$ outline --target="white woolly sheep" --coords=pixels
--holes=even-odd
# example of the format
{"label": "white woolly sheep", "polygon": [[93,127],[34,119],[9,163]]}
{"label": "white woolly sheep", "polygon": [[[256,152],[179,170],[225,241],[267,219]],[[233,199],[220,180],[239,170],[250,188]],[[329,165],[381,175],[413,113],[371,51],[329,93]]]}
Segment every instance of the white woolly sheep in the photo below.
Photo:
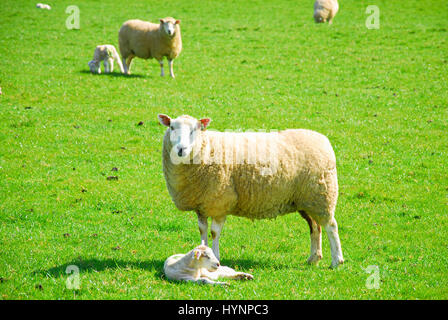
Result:
{"label": "white woolly sheep", "polygon": [[198,120],[186,115],[174,119],[159,113],[158,118],[161,124],[168,127],[163,140],[163,170],[168,190],[174,203],[180,211],[196,211],[202,240],[207,245],[208,216],[212,218],[211,233],[213,241],[212,250],[219,260],[219,237],[227,215],[233,215],[255,219],[273,218],[277,216],[298,211],[309,224],[311,236],[311,254],[307,263],[317,264],[322,257],[321,238],[321,225],[325,228],[330,242],[332,261],[331,267],[337,267],[343,260],[337,225],[334,216],[338,194],[338,189],[335,154],[329,141],[325,136],[314,131],[302,129],[293,129],[269,133],[237,133],[205,131],[211,120],[207,118]]}
{"label": "white woolly sheep", "polygon": [[169,257],[164,264],[164,272],[167,278],[171,280],[190,281],[208,284],[225,285],[228,283],[216,281],[218,278],[239,279],[249,280],[254,278],[251,274],[241,272],[237,272],[232,268],[221,266],[213,251],[203,243],[186,254],[177,254]]}
{"label": "white woolly sheep", "polygon": [[114,60],[115,58],[120,69],[121,73],[124,73],[123,65],[117,52],[113,45],[100,45],[95,48],[93,59],[88,62],[89,67],[91,72],[101,74],[101,63],[103,60],[104,64],[105,73],[113,72]]}
{"label": "white woolly sheep", "polygon": [[171,17],[160,19],[160,24],[156,24],[149,22],[138,20],[130,20],[125,22],[120,29],[119,34],[119,47],[123,62],[126,74],[130,74],[132,59],[135,57],[146,59],[154,58],[158,60],[161,68],[161,76],[164,76],[163,62],[163,58],[167,56],[170,72],[170,76],[174,79],[173,64],[173,60],[178,57],[182,49],[182,44],[180,28],[180,20],[176,20]]}
{"label": "white woolly sheep", "polygon": [[338,1],[336,0],[316,0],[314,4],[314,18],[316,23],[323,23],[327,21],[328,21],[329,24],[332,24],[333,19],[336,14],[337,13],[339,8]]}
{"label": "white woolly sheep", "polygon": [[37,5],[36,3],[36,7],[39,8],[44,9],[51,10],[51,6],[47,4],[38,3]]}

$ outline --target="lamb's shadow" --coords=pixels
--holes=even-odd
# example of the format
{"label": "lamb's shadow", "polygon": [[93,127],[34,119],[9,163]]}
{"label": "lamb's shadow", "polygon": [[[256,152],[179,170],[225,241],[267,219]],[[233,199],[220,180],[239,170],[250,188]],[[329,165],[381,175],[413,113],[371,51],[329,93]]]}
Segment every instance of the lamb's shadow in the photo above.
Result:
{"label": "lamb's shadow", "polygon": [[[78,267],[80,273],[93,272],[100,272],[106,270],[117,269],[136,268],[151,271],[155,271],[155,276],[159,278],[163,278],[163,270],[164,260],[160,260],[134,261],[128,261],[109,259],[87,259],[85,260],[80,257],[71,261],[55,267],[44,270],[37,270],[33,272],[36,274],[49,275],[54,277],[67,276],[67,267],[72,265]],[[73,269],[69,269],[71,274]]]}
{"label": "lamb's shadow", "polygon": [[79,73],[84,74],[89,74],[93,76],[97,76],[101,77],[104,76],[109,77],[128,78],[151,78],[149,77],[144,75],[138,74],[129,74],[129,75],[118,72],[105,73],[103,72],[100,74],[94,74],[92,73],[88,70],[80,70]]}

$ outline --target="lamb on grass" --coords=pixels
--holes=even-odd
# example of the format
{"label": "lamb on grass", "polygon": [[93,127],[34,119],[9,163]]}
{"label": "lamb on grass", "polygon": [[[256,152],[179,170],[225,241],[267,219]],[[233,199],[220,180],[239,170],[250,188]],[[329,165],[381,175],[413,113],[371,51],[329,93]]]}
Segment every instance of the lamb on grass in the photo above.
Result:
{"label": "lamb on grass", "polygon": [[120,58],[114,46],[112,45],[100,45],[95,48],[93,59],[88,63],[91,72],[101,74],[101,62],[104,61],[104,65],[105,73],[109,73],[113,71],[114,60],[116,60],[122,74],[124,71],[123,66],[121,62]]}
{"label": "lamb on grass", "polygon": [[37,3],[36,6],[38,8],[44,9],[51,10],[51,6],[47,4]]}
{"label": "lamb on grass", "polygon": [[132,59],[135,57],[146,59],[154,58],[158,60],[161,68],[161,76],[164,76],[163,62],[163,58],[167,56],[171,78],[175,77],[173,70],[173,60],[178,57],[182,49],[182,44],[180,26],[180,20],[176,20],[171,17],[160,19],[160,24],[156,24],[149,22],[138,20],[130,20],[125,22],[120,29],[119,34],[119,47],[123,62],[126,74],[130,74]]}
{"label": "lamb on grass", "polygon": [[212,250],[219,260],[219,239],[227,214],[254,219],[275,218],[276,216],[298,211],[309,225],[311,236],[311,253],[307,263],[317,264],[322,257],[321,238],[321,225],[325,228],[330,243],[332,260],[331,266],[335,268],[344,262],[339,238],[337,223],[334,216],[338,194],[338,189],[335,154],[329,141],[325,136],[314,131],[302,129],[293,129],[268,133],[245,133],[215,132],[206,130],[211,120],[207,118],[198,120],[186,115],[173,119],[166,115],[159,113],[158,118],[161,124],[168,127],[163,140],[163,170],[168,190],[178,210],[196,212],[202,241],[207,245],[208,217],[212,218],[211,233],[213,241]]}
{"label": "lamb on grass", "polygon": [[338,1],[336,0],[316,0],[314,4],[314,18],[316,23],[324,23],[328,21],[329,24],[332,24],[333,19],[336,14],[337,13],[339,8]]}
{"label": "lamb on grass", "polygon": [[220,278],[249,280],[254,278],[251,274],[241,272],[237,272],[233,269],[229,267],[221,266],[218,260],[211,249],[203,243],[186,254],[177,254],[169,257],[164,264],[164,272],[167,278],[171,280],[190,281],[207,284],[224,285],[228,283],[216,281]]}

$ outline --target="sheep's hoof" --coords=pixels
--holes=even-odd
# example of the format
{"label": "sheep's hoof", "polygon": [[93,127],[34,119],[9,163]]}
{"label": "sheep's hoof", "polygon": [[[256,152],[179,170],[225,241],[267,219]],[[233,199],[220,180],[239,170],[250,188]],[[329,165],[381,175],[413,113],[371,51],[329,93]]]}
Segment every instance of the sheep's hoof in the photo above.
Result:
{"label": "sheep's hoof", "polygon": [[307,263],[311,265],[317,265],[322,258],[322,255],[314,254],[312,255],[308,258]]}
{"label": "sheep's hoof", "polygon": [[252,280],[254,279],[253,275],[246,273],[241,273],[237,275],[236,279],[243,280]]}
{"label": "sheep's hoof", "polygon": [[344,261],[341,257],[340,259],[339,259],[336,261],[332,262],[331,266],[330,264],[330,269],[336,269],[345,262]]}

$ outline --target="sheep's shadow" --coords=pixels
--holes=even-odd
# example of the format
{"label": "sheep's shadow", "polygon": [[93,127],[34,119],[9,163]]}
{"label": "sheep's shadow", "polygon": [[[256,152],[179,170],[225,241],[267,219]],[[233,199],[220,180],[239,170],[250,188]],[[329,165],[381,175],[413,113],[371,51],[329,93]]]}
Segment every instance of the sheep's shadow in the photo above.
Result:
{"label": "sheep's shadow", "polygon": [[151,78],[149,77],[144,75],[138,74],[125,74],[118,72],[105,73],[103,72],[100,74],[94,74],[92,73],[88,70],[80,70],[79,73],[84,74],[89,74],[93,76],[100,76],[98,77],[104,76],[109,77],[128,78]]}
{"label": "sheep's shadow", "polygon": [[[251,269],[287,269],[292,267],[290,265],[273,260],[269,259],[258,260],[248,259],[225,259],[225,258],[220,261],[221,265],[230,267],[235,269],[238,271],[243,271]],[[300,268],[304,268],[307,266],[304,264],[297,264],[293,267]]]}
{"label": "sheep's shadow", "polygon": [[141,269],[151,271],[155,271],[155,276],[159,278],[163,278],[163,270],[164,260],[159,260],[155,259],[144,261],[127,261],[111,259],[87,259],[85,260],[80,257],[71,261],[52,268],[34,271],[35,274],[49,275],[53,277],[68,276],[66,271],[68,266],[76,266],[79,270],[80,273],[93,272],[100,272],[105,270],[133,268]]}

